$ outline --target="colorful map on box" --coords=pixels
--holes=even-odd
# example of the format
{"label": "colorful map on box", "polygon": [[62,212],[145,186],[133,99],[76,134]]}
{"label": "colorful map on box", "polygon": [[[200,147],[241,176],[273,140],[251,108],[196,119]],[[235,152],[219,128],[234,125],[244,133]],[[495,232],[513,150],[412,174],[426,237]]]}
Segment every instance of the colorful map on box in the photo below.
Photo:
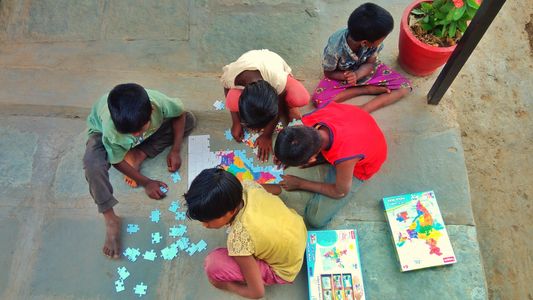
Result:
{"label": "colorful map on box", "polygon": [[210,146],[209,135],[189,136],[189,148],[188,183],[189,187],[194,178],[203,170],[207,168],[212,168],[216,166],[220,166],[237,177],[240,181],[247,180],[253,180],[261,184],[279,183],[282,179],[283,170],[273,165],[261,166],[254,164],[253,158],[253,154],[248,154],[246,150],[228,150],[211,152]]}
{"label": "colorful map on box", "polygon": [[393,239],[397,254],[401,267],[401,271],[408,271],[435,266],[455,263],[456,259],[433,191],[423,192],[383,198],[386,215],[390,226]]}
{"label": "colorful map on box", "polygon": [[358,300],[365,299],[364,287],[362,277],[362,270],[360,260],[357,233],[355,229],[348,230],[335,230],[309,231],[306,251],[309,291],[309,300]]}

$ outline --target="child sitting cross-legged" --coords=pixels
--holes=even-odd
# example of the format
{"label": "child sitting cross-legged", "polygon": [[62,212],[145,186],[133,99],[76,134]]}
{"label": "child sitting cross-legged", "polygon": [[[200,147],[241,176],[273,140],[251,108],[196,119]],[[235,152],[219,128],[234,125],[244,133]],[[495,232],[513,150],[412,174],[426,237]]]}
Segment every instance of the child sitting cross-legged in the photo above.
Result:
{"label": "child sitting cross-legged", "polygon": [[307,232],[302,217],[283,203],[280,198],[267,192],[261,185],[252,181],[245,181],[243,186],[234,175],[220,168],[204,169],[193,181],[189,189],[184,196],[187,203],[187,214],[189,218],[200,221],[204,227],[215,229],[229,226],[229,233],[227,239],[227,248],[218,248],[209,253],[205,260],[205,271],[209,281],[216,287],[249,298],[260,298],[264,296],[264,285],[292,283],[302,266],[306,244]]}
{"label": "child sitting cross-legged", "polygon": [[383,41],[393,29],[394,21],[390,13],[382,7],[372,3],[365,3],[354,10],[348,19],[347,28],[340,29],[331,35],[324,50],[322,65],[325,77],[319,83],[312,97],[313,102],[319,109],[331,102],[342,102],[361,95],[379,95],[360,107],[364,110],[370,112],[393,103],[404,97],[411,89],[411,83],[400,74],[379,61],[378,55],[383,47]]}

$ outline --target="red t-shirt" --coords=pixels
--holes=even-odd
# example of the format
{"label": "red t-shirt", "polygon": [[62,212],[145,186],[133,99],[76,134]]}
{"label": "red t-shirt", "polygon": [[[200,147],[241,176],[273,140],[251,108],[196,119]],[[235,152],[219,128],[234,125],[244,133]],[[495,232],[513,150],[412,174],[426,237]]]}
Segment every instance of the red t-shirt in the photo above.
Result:
{"label": "red t-shirt", "polygon": [[347,160],[355,158],[361,159],[355,165],[353,174],[357,179],[366,180],[372,177],[380,168],[387,156],[387,147],[385,137],[372,116],[368,113],[353,105],[332,102],[325,107],[314,111],[302,117],[302,121],[304,125],[313,127],[318,124],[327,127],[330,133],[330,147],[326,150],[321,151],[324,157],[328,162],[334,165]]}

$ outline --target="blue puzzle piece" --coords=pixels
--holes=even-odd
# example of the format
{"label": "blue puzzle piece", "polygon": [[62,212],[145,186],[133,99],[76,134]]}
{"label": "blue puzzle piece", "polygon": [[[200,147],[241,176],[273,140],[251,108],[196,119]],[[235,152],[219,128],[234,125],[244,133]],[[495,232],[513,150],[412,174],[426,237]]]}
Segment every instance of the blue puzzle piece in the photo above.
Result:
{"label": "blue puzzle piece", "polygon": [[152,240],[151,241],[152,244],[158,244],[160,243],[162,239],[162,235],[158,232],[154,232],[156,233],[152,233],[151,236]]}
{"label": "blue puzzle piece", "polygon": [[221,100],[217,100],[213,103],[213,108],[214,106],[215,110],[224,110],[225,107],[224,102],[220,101]]}
{"label": "blue puzzle piece", "polygon": [[143,285],[145,284],[142,282],[141,283],[136,285],[134,289],[133,289],[135,294],[136,294],[140,297],[146,295],[147,287],[147,285]]}
{"label": "blue puzzle piece", "polygon": [[199,252],[203,251],[207,248],[207,244],[204,240],[200,240],[196,245],[196,249],[198,253]]}
{"label": "blue puzzle piece", "polygon": [[180,250],[184,250],[188,248],[189,246],[189,238],[185,237],[183,237],[174,243],[178,246],[178,247]]}
{"label": "blue puzzle piece", "polygon": [[151,214],[150,218],[152,222],[158,223],[160,220],[161,212],[157,209],[156,209],[152,211]]}
{"label": "blue puzzle piece", "polygon": [[173,183],[178,183],[176,182],[181,181],[181,177],[178,172],[178,171],[175,172],[170,174],[171,180],[172,178]]}
{"label": "blue puzzle piece", "polygon": [[153,250],[149,250],[151,251],[145,251],[144,255],[143,253],[143,258],[146,260],[154,261],[156,257],[156,252]]}
{"label": "blue puzzle piece", "polygon": [[124,267],[119,267],[118,269],[117,267],[117,272],[121,280],[124,280],[130,276],[130,274],[128,270]]}
{"label": "blue puzzle piece", "polygon": [[182,224],[181,223],[178,227],[174,226],[169,229],[169,236],[173,237],[174,238],[183,236],[187,231],[187,226]]}
{"label": "blue puzzle piece", "polygon": [[117,293],[120,292],[124,291],[125,289],[123,280],[118,279],[120,280],[115,281],[115,288]]}
{"label": "blue puzzle piece", "polygon": [[163,186],[160,186],[160,191],[166,194],[168,191],[168,189]]}
{"label": "blue puzzle piece", "polygon": [[192,256],[195,252],[196,254],[197,248],[195,244],[190,244],[189,249],[188,247],[185,251],[190,255],[188,256]]}
{"label": "blue puzzle piece", "polygon": [[131,261],[134,262],[138,259],[137,258],[141,253],[140,254],[140,249],[131,248],[127,248],[124,252],[123,254]]}
{"label": "blue puzzle piece", "polygon": [[180,207],[179,202],[177,201],[172,201],[170,206],[168,210],[174,213],[176,213]]}
{"label": "blue puzzle piece", "polygon": [[228,130],[225,130],[224,135],[226,139],[226,140],[231,141],[233,140],[233,137],[230,129],[226,129]]}
{"label": "blue puzzle piece", "polygon": [[161,257],[166,260],[171,260],[177,256],[178,250],[177,248],[171,247],[166,247],[161,250]]}
{"label": "blue puzzle piece", "polygon": [[139,230],[140,229],[138,224],[128,224],[127,227],[127,233],[132,234],[138,232]]}
{"label": "blue puzzle piece", "polygon": [[175,220],[182,221],[186,219],[186,213],[184,212],[176,212]]}

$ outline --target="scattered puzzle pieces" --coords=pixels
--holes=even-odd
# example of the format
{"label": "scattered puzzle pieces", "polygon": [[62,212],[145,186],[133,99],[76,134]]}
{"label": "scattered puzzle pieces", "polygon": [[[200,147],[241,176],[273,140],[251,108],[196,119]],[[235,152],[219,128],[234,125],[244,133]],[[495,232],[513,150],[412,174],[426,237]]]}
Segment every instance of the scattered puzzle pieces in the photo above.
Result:
{"label": "scattered puzzle pieces", "polygon": [[196,253],[197,249],[195,244],[190,244],[189,249],[188,247],[185,251],[190,255],[188,256],[191,256]]}
{"label": "scattered puzzle pieces", "polygon": [[149,250],[151,251],[147,251],[143,254],[143,258],[146,260],[154,261],[156,257],[156,252],[153,250]]}
{"label": "scattered puzzle pieces", "polygon": [[177,201],[172,201],[170,206],[168,210],[174,213],[176,213],[180,207],[179,202]]}
{"label": "scattered puzzle pieces", "polygon": [[152,244],[158,244],[160,243],[162,239],[162,235],[158,232],[154,232],[156,233],[152,233],[151,236],[152,240],[151,241]]}
{"label": "scattered puzzle pieces", "polygon": [[142,282],[141,283],[136,285],[134,289],[133,289],[135,294],[136,294],[140,297],[146,295],[147,287],[147,285],[143,285],[145,284]]}
{"label": "scattered puzzle pieces", "polygon": [[140,229],[138,224],[128,224],[127,227],[127,233],[132,234],[138,232],[139,230]]}
{"label": "scattered puzzle pieces", "polygon": [[182,221],[186,219],[186,213],[184,212],[176,212],[175,220]]}
{"label": "scattered puzzle pieces", "polygon": [[181,223],[178,227],[174,226],[169,229],[169,236],[173,237],[174,238],[183,236],[187,231],[187,226],[182,224]]}
{"label": "scattered puzzle pieces", "polygon": [[160,186],[160,191],[166,194],[168,191],[168,189],[166,187],[162,186]]}
{"label": "scattered puzzle pieces", "polygon": [[173,183],[178,183],[176,182],[181,181],[181,177],[178,172],[178,171],[175,172],[170,174],[171,180],[172,178]]}
{"label": "scattered puzzle pieces", "polygon": [[156,209],[152,211],[151,214],[150,218],[152,222],[158,223],[160,220],[161,212],[157,209]]}
{"label": "scattered puzzle pieces", "polygon": [[127,248],[124,252],[123,254],[131,261],[134,262],[138,259],[137,258],[141,253],[140,254],[140,249],[131,248]]}
{"label": "scattered puzzle pieces", "polygon": [[166,260],[171,260],[177,256],[178,250],[177,248],[170,246],[168,247],[166,247],[161,250],[161,257]]}
{"label": "scattered puzzle pieces", "polygon": [[124,267],[119,267],[118,269],[117,267],[117,272],[121,280],[124,280],[130,276],[130,274],[128,270]]}
{"label": "scattered puzzle pieces", "polygon": [[224,102],[220,101],[221,100],[217,100],[213,103],[213,108],[214,106],[215,110],[224,110],[225,107]]}
{"label": "scattered puzzle pieces", "polygon": [[120,292],[124,291],[125,289],[123,280],[119,279],[120,280],[115,281],[115,288],[117,293]]}

